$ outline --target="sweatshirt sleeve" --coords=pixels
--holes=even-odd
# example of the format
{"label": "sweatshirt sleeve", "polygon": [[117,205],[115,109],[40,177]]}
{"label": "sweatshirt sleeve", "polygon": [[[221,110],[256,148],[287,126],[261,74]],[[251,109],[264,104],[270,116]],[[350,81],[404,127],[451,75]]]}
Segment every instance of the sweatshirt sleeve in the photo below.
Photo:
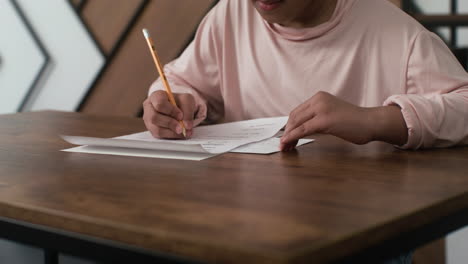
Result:
{"label": "sweatshirt sleeve", "polygon": [[[195,99],[197,109],[195,115],[194,125],[196,126],[205,120],[210,121],[215,121],[223,116],[223,102],[220,90],[219,72],[217,63],[218,59],[218,50],[220,41],[217,37],[217,31],[222,21],[219,17],[225,1],[221,1],[218,5],[213,8],[205,17],[200,24],[193,40],[180,56],[180,57],[164,66],[165,73],[173,93],[188,93],[193,95]],[[158,90],[164,90],[163,83],[159,77],[151,86],[149,90],[148,95]]]}
{"label": "sweatshirt sleeve", "polygon": [[408,128],[408,142],[401,148],[408,149],[414,149],[440,147],[445,147],[468,144],[468,75],[442,40],[433,33],[423,30],[418,35],[414,41],[408,60],[406,74],[406,94],[390,96],[383,105],[396,105],[400,107]]}

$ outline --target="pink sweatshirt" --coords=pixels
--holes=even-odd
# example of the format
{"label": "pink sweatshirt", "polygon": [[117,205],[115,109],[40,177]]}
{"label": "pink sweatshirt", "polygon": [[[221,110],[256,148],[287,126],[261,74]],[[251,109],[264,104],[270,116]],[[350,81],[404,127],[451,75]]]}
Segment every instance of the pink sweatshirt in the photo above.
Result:
{"label": "pink sweatshirt", "polygon": [[[440,38],[426,30],[417,22],[386,0],[339,0],[331,20],[314,28],[298,29],[286,28],[279,25],[266,23],[257,12],[249,0],[222,0],[211,10],[200,24],[195,38],[179,58],[164,67],[173,92],[194,94],[198,108],[195,123],[203,121],[233,121],[264,117],[289,115],[290,111],[319,91],[325,91],[356,105],[367,107],[396,104],[400,106],[408,128],[408,142],[402,148],[444,147],[468,143],[468,75]],[[159,79],[152,86],[149,93],[164,89]]]}

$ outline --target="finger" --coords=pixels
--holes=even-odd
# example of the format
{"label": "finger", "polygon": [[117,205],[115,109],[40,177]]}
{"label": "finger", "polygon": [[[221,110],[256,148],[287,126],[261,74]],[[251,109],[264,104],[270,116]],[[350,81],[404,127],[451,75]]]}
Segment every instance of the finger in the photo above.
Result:
{"label": "finger", "polygon": [[153,123],[154,117],[157,112],[156,111],[152,106],[150,101],[148,99],[144,101],[143,106],[143,119],[146,126],[154,125]]}
{"label": "finger", "polygon": [[287,152],[287,145],[285,144],[280,144],[280,148],[279,148],[281,152]]}
{"label": "finger", "polygon": [[293,150],[296,146],[298,142],[297,140],[296,140],[291,143],[285,144],[281,143],[280,146],[280,151],[285,152],[287,152]]}
{"label": "finger", "polygon": [[296,140],[294,141],[288,145],[288,151],[291,151],[295,149],[298,143],[298,140]]}
{"label": "finger", "polygon": [[170,129],[176,133],[178,134],[182,133],[182,127],[181,127],[179,122],[173,118],[162,114],[158,112],[155,111],[151,104],[151,103],[145,101],[143,105],[144,110],[144,114],[143,118],[145,122],[148,125],[155,125],[161,127]]}
{"label": "finger", "polygon": [[153,137],[161,139],[182,139],[183,137],[182,135],[178,134],[177,134],[173,131],[169,129],[156,126],[157,125],[149,125],[151,126],[147,126],[148,130],[149,130]]}
{"label": "finger", "polygon": [[195,100],[192,94],[181,94],[175,98],[179,107],[182,110],[183,114],[183,120],[186,127],[186,129],[192,129],[193,127],[193,123],[194,115],[196,108]]}
{"label": "finger", "polygon": [[315,110],[312,105],[308,104],[303,104],[291,112],[291,113],[288,119],[285,130],[285,134],[289,133],[291,131],[307,121],[312,119],[316,116]]}
{"label": "finger", "polygon": [[324,112],[328,112],[332,106],[331,101],[338,99],[329,93],[323,91],[319,91],[313,96],[293,110],[290,115],[290,119],[285,129],[285,132],[289,132],[294,129],[301,124],[313,118],[320,113]]}
{"label": "finger", "polygon": [[152,123],[159,127],[166,128],[171,130],[177,134],[181,134],[182,132],[182,128],[180,124],[180,122],[173,118],[162,114],[158,112],[157,111],[153,117],[152,122]]}
{"label": "finger", "polygon": [[157,91],[153,93],[152,93],[149,99],[153,107],[156,111],[160,113],[174,118],[177,120],[182,120],[183,116],[183,115],[182,111],[175,106],[170,103],[167,93],[164,91]]}
{"label": "finger", "polygon": [[187,129],[186,132],[187,137],[186,135],[186,137],[187,139],[192,137],[193,133],[193,130],[191,129]]}
{"label": "finger", "polygon": [[289,132],[284,134],[281,139],[281,143],[287,145],[291,144],[295,141],[300,139],[304,137],[320,131],[320,128],[318,123],[315,118],[310,120],[298,126]]}
{"label": "finger", "polygon": [[289,152],[291,149],[290,145],[282,145],[280,149],[281,152]]}

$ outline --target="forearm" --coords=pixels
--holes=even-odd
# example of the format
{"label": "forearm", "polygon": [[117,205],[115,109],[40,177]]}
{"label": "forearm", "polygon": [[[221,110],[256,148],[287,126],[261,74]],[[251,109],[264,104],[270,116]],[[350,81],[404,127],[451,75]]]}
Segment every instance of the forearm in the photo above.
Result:
{"label": "forearm", "polygon": [[447,147],[468,144],[468,88],[461,88],[451,92],[443,94],[421,95],[412,94],[391,96],[383,105],[397,105],[401,107],[404,118],[409,129],[408,132],[409,138],[403,148],[408,149],[434,148]]}
{"label": "forearm", "polygon": [[388,106],[376,107],[370,109],[371,113],[369,122],[371,123],[372,131],[372,139],[378,141],[383,141],[392,144],[401,146],[407,142],[408,138],[408,129],[402,113],[400,107],[393,105]]}

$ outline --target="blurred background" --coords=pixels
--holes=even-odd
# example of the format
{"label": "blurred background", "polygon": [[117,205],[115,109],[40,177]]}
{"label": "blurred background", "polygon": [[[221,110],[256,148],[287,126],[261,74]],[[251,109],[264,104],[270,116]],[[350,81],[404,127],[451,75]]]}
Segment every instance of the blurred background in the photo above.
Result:
{"label": "blurred background", "polygon": [[[91,114],[125,116],[142,116],[141,102],[146,98],[148,87],[158,77],[140,29],[147,27],[152,34],[162,61],[166,63],[177,57],[191,40],[199,22],[207,12],[219,0],[0,0],[0,89],[0,114],[50,109],[68,111],[77,111]],[[468,62],[468,0],[389,0],[442,37],[466,69]],[[415,264],[466,264],[468,257],[468,228],[417,250]],[[40,249],[0,240],[0,263],[42,263],[43,253]],[[61,255],[61,263],[92,263]]]}
{"label": "blurred background", "polygon": [[154,38],[163,63],[170,61],[182,51],[191,39],[199,22],[216,1],[212,0],[123,0],[119,1],[107,0],[0,0],[0,27],[2,34],[0,40],[0,113],[11,113],[19,111],[34,111],[48,109],[123,116],[138,116],[141,111],[141,103],[145,99],[148,87],[157,76],[153,63],[141,31],[142,27],[147,27]]}

